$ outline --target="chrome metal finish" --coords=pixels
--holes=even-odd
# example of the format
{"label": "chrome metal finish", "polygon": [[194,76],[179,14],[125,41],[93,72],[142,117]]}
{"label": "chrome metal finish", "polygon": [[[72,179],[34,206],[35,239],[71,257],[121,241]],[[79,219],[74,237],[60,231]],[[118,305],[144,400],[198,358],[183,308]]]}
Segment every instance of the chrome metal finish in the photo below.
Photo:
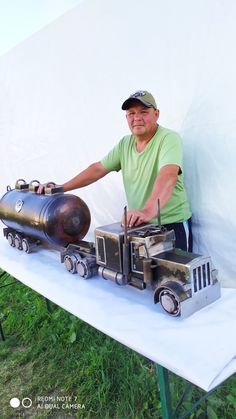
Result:
{"label": "chrome metal finish", "polygon": [[16,212],[18,212],[18,214],[21,210],[23,206],[24,202],[22,199],[20,199],[16,201],[15,208]]}
{"label": "chrome metal finish", "polygon": [[26,237],[30,237],[34,239],[38,239],[42,241],[46,241],[54,246],[66,246],[70,243],[76,243],[86,235],[90,225],[90,213],[86,204],[78,197],[71,194],[39,195],[24,189],[15,189],[7,192],[0,200],[0,218],[5,225],[14,232],[21,233]]}
{"label": "chrome metal finish", "polygon": [[[48,194],[36,194],[39,182],[33,180],[29,186],[23,179],[19,179],[16,184],[16,189],[12,190],[8,186],[6,194],[0,199],[0,218],[6,226],[2,231],[11,246],[29,253],[38,245],[48,243],[60,252],[61,261],[69,273],[77,274],[86,279],[98,274],[105,279],[113,280],[117,285],[129,285],[142,290],[148,288],[153,290],[154,303],[160,303],[163,308],[169,315],[186,317],[213,302],[220,297],[220,284],[217,278],[217,270],[213,268],[211,258],[184,251],[175,248],[175,236],[173,230],[168,231],[160,225],[160,219],[158,225],[145,225],[135,228],[127,229],[127,221],[124,229],[119,222],[96,228],[95,233],[95,244],[82,240],[89,228],[90,222],[90,213],[88,207],[81,199],[74,195],[61,193],[61,187],[55,185],[48,190]],[[125,220],[127,211],[126,207],[125,212]]]}
{"label": "chrome metal finish", "polygon": [[73,274],[77,273],[77,268],[78,256],[76,255],[66,255],[64,259],[64,264],[66,268],[68,271],[69,272]]}
{"label": "chrome metal finish", "polygon": [[15,241],[13,233],[8,233],[7,238],[8,242],[10,246],[15,247]]}
{"label": "chrome metal finish", "polygon": [[86,258],[82,258],[79,260],[78,261],[76,265],[77,273],[82,277],[86,279],[90,278],[95,275],[96,275],[98,270],[95,258],[84,257]]}
{"label": "chrome metal finish", "polygon": [[119,285],[124,285],[124,275],[118,272],[115,272],[109,269],[103,267],[99,267],[98,270],[98,274],[104,278],[105,279],[113,280],[114,281]]}
{"label": "chrome metal finish", "polygon": [[23,239],[22,237],[22,250],[27,253],[30,253],[37,247],[41,244],[40,240],[35,240],[28,238],[24,237]]}
{"label": "chrome metal finish", "polygon": [[23,238],[22,241],[22,250],[27,253],[29,253],[30,246],[28,240],[25,238]]}
{"label": "chrome metal finish", "polygon": [[22,250],[22,237],[18,234],[16,234],[15,237],[15,246],[18,250]]}
{"label": "chrome metal finish", "polygon": [[178,296],[172,291],[168,289],[163,289],[160,293],[159,297],[161,306],[162,306],[165,311],[169,314],[173,316],[178,316],[180,313],[180,302]]}

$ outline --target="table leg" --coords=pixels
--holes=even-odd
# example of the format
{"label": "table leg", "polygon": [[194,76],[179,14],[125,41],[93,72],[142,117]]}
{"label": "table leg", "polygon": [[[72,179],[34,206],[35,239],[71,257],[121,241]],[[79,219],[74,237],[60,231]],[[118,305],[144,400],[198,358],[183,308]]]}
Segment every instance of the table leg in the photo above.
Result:
{"label": "table leg", "polygon": [[173,419],[172,407],[171,402],[171,395],[169,381],[168,370],[158,364],[156,364],[158,380],[159,386],[161,403],[162,415],[163,419]]}

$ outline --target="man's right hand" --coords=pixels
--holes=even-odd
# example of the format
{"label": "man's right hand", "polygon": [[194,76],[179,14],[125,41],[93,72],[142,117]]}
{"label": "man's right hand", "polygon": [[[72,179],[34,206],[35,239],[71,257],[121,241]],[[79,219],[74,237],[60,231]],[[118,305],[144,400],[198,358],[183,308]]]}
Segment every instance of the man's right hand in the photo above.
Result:
{"label": "man's right hand", "polygon": [[45,188],[50,187],[48,188],[52,187],[50,188],[55,187],[60,185],[56,185],[55,182],[48,182],[44,184],[39,184],[37,191],[37,194],[44,194],[45,192]]}

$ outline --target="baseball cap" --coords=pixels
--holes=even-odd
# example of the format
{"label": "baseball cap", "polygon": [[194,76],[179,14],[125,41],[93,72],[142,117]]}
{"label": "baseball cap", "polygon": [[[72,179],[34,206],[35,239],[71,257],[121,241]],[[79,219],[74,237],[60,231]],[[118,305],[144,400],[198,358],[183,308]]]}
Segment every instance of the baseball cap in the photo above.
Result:
{"label": "baseball cap", "polygon": [[157,106],[154,98],[152,95],[152,94],[145,90],[140,90],[130,95],[128,99],[126,99],[122,105],[122,110],[126,110],[135,102],[133,101],[138,101],[142,103],[144,106],[148,107],[152,107],[157,110]]}

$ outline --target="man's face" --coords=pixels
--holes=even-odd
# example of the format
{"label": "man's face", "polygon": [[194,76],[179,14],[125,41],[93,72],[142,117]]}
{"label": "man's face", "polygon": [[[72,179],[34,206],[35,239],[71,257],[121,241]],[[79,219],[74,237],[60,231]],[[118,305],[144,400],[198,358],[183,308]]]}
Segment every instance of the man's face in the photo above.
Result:
{"label": "man's face", "polygon": [[134,136],[145,136],[149,134],[153,135],[156,130],[157,126],[157,122],[159,115],[159,111],[151,107],[151,108],[146,107],[140,103],[141,104],[135,104],[130,107],[126,112],[126,116],[129,127]]}

